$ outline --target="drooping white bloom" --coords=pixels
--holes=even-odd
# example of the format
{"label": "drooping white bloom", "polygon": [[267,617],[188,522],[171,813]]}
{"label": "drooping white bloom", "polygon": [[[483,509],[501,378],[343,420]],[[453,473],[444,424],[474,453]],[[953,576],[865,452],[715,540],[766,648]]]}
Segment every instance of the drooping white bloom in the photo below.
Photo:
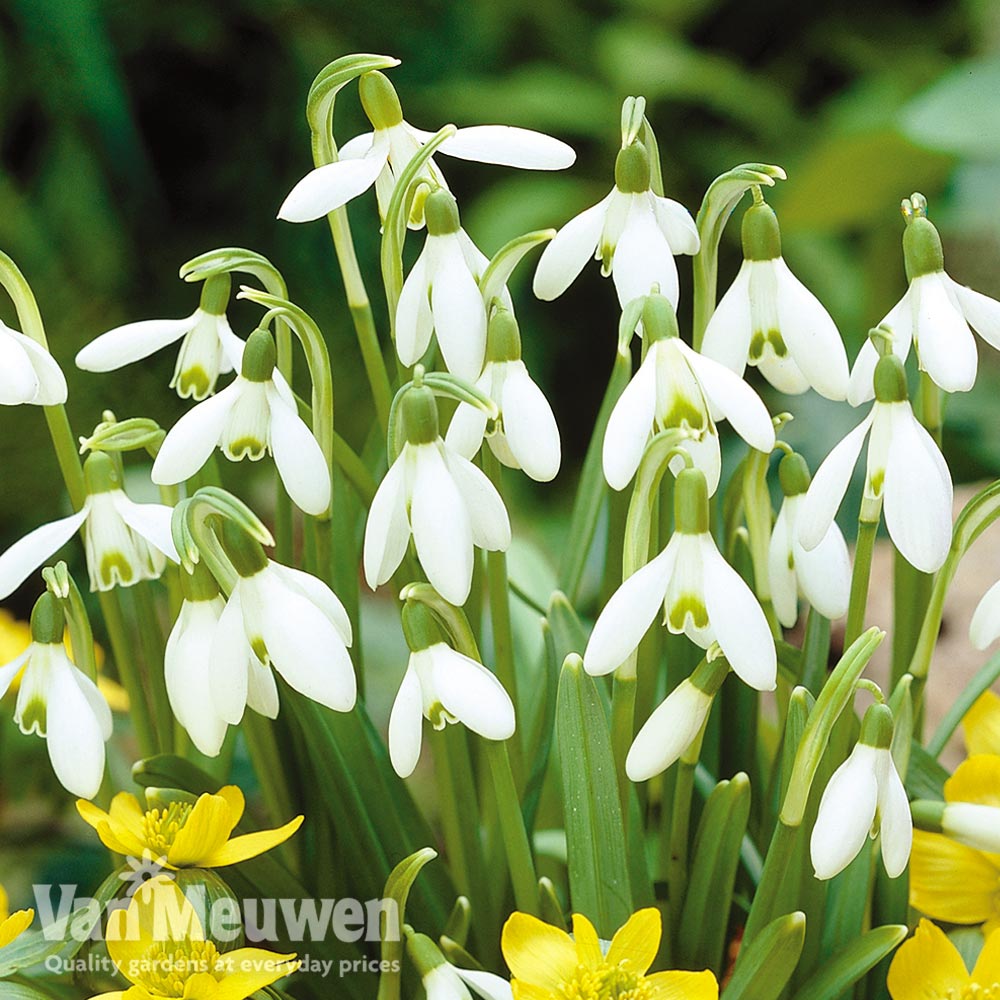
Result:
{"label": "drooping white bloom", "polygon": [[969,632],[970,640],[977,649],[984,650],[1000,636],[1000,580],[988,589],[977,605],[970,624]]}
{"label": "drooping white bloom", "polygon": [[448,446],[470,460],[478,453],[485,436],[489,446],[500,462],[510,468],[523,469],[528,476],[540,482],[550,481],[558,472],[561,460],[561,444],[559,430],[550,406],[542,391],[531,378],[521,357],[519,332],[512,313],[506,309],[498,309],[490,319],[488,357],[483,373],[476,383],[478,389],[497,404],[499,415],[488,434],[488,416],[483,410],[468,403],[460,403],[453,416],[445,438]]}
{"label": "drooping white bloom", "polygon": [[67,385],[62,371],[50,353],[28,336],[0,322],[0,405],[30,404],[46,406],[64,404],[67,397]]}
{"label": "drooping white bloom", "polygon": [[744,261],[734,281],[718,305],[706,329],[701,350],[741,376],[747,363],[758,367],[767,380],[780,391],[791,394],[803,393],[810,387],[831,400],[845,400],[850,376],[843,342],[831,317],[816,297],[794,276],[782,257],[777,217],[769,206],[762,203],[747,210],[743,222]]}
{"label": "drooping white bloom", "polygon": [[686,469],[679,474],[675,487],[675,533],[661,553],[623,582],[598,617],[584,656],[584,667],[591,675],[604,675],[618,668],[638,646],[662,605],[666,627],[674,634],[683,633],[705,650],[717,642],[733,670],[749,685],[758,690],[773,690],[776,680],[776,649],[761,605],[743,579],[722,557],[709,531],[707,496],[704,476],[698,469]]}
{"label": "drooping white bloom", "polygon": [[404,631],[411,646],[408,666],[391,711],[388,730],[388,746],[393,767],[401,777],[408,777],[416,766],[421,751],[423,719],[427,719],[438,731],[450,723],[459,722],[487,740],[507,740],[515,732],[515,709],[508,694],[496,676],[479,662],[454,650],[445,642],[429,620],[429,612],[421,605],[407,605],[404,609]]}
{"label": "drooping white bloom", "polygon": [[371,505],[365,532],[363,557],[365,577],[372,590],[390,579],[404,557],[412,535],[419,560],[430,583],[450,603],[462,606],[468,597],[472,581],[474,545],[490,551],[506,550],[511,540],[510,522],[503,501],[488,478],[475,465],[445,445],[439,435],[436,404],[429,388],[412,388],[404,395],[399,408],[405,443],[379,487]]}
{"label": "drooping white bloom", "polygon": [[639,296],[648,295],[655,285],[676,309],[680,290],[674,254],[696,254],[701,246],[698,230],[688,211],[676,201],[658,196],[651,190],[649,157],[643,145],[638,140],[619,152],[616,166],[616,185],[608,196],[567,223],[546,247],[539,261],[533,284],[535,295],[542,300],[555,299],[565,291],[592,257],[602,262],[602,274],[612,276],[622,308]]}
{"label": "drooping white bloom", "polygon": [[948,802],[943,804],[941,820],[941,832],[952,839],[975,849],[989,853],[1000,853],[1000,807],[975,802]]}
{"label": "drooping white bloom", "polygon": [[810,843],[811,857],[817,879],[830,879],[845,869],[857,855],[870,835],[881,834],[881,851],[885,870],[891,879],[900,875],[908,862],[912,840],[912,821],[907,796],[891,755],[892,717],[886,705],[873,705],[866,712],[860,740],[844,763],[835,771],[823,793]]}
{"label": "drooping white bloom", "polygon": [[215,711],[227,724],[238,725],[247,706],[272,719],[278,714],[278,693],[272,667],[295,691],[340,713],[352,710],[356,700],[356,680],[348,649],[352,640],[352,626],[344,607],[330,588],[318,578],[267,559],[259,545],[248,536],[224,535],[223,542],[239,576],[215,627],[210,654],[210,688]]}
{"label": "drooping white bloom", "polygon": [[[359,81],[360,101],[375,130],[352,138],[340,148],[338,161],[314,169],[295,185],[279,210],[278,217],[291,222],[311,221],[333,211],[375,185],[381,218],[385,219],[396,182],[414,155],[435,134],[417,129],[405,121],[394,88],[382,73],[375,71],[363,74]],[[575,161],[575,152],[563,142],[531,130],[506,126],[476,126],[460,129],[439,147],[439,152],[462,159],[527,169],[556,170],[567,168]],[[447,187],[445,179],[431,158],[424,166],[423,175],[431,188]],[[424,223],[421,199],[416,199],[409,222],[411,228],[418,228]]]}
{"label": "drooping white bloom", "polygon": [[0,668],[0,698],[4,695],[19,673],[24,669],[17,695],[14,720],[24,734],[34,733],[45,738],[53,769],[60,783],[73,795],[91,800],[98,792],[104,775],[106,742],[112,735],[112,717],[110,708],[94,682],[75,666],[67,654],[63,642],[63,617],[52,595],[46,594],[41,597],[32,616],[32,642],[23,654]]}
{"label": "drooping white bloom", "polygon": [[817,612],[828,619],[840,619],[848,610],[851,575],[850,559],[844,537],[836,523],[831,523],[819,545],[808,551],[803,548],[799,536],[799,518],[804,496],[809,484],[809,474],[803,458],[797,454],[790,454],[783,459],[779,468],[782,486],[785,496],[772,530],[768,553],[768,572],[774,609],[781,624],[787,628],[793,627],[798,617],[797,599],[800,592]]}
{"label": "drooping white bloom", "polygon": [[[976,344],[971,327],[992,347],[1000,350],[1000,302],[956,282],[945,272],[940,238],[934,225],[922,214],[908,215],[903,244],[909,286],[907,292],[878,325],[891,333],[892,350],[902,360],[906,360],[912,342],[916,349],[919,366],[945,392],[968,391],[974,385],[978,363]],[[873,398],[872,378],[879,354],[870,340],[861,349],[852,371],[848,400],[855,406]],[[924,204],[920,195],[914,195],[912,204],[904,201],[904,211],[922,213]]]}
{"label": "drooping white bloom", "polygon": [[132,586],[141,580],[156,579],[162,574],[167,558],[177,562],[178,557],[171,537],[170,524],[173,508],[157,503],[135,503],[123,492],[118,472],[111,458],[104,453],[93,453],[88,457],[85,467],[88,496],[78,512],[35,529],[12,546],[0,557],[0,600],[9,595],[38,567],[83,528],[91,591],[106,591],[118,586]]}
{"label": "drooping white bloom", "polygon": [[242,363],[242,373],[225,389],[196,406],[181,418],[168,433],[161,446],[152,469],[153,482],[163,485],[180,483],[194,475],[206,462],[217,446],[231,461],[260,460],[267,452],[273,455],[278,472],[290,498],[306,513],[320,515],[329,507],[331,490],[329,470],[321,449],[313,434],[299,416],[291,390],[274,369],[275,351],[273,339],[266,330],[256,330],[247,341]]}
{"label": "drooping white bloom", "polygon": [[626,775],[634,782],[647,780],[665,771],[683,755],[699,736],[711,710],[713,699],[729,670],[724,661],[706,661],[691,677],[684,679],[651,714],[636,736],[626,758]]}
{"label": "drooping white bloom", "polygon": [[951,543],[953,489],[950,473],[938,446],[916,419],[906,396],[905,374],[899,359],[892,354],[880,360],[875,376],[876,400],[869,415],[833,449],[816,473],[797,515],[800,542],[807,552],[817,548],[826,537],[850,482],[852,473],[865,440],[869,439],[864,494],[866,501],[884,505],[886,526],[895,547],[910,564],[925,573],[935,572],[945,560]]}
{"label": "drooping white bloom", "polygon": [[487,322],[486,309],[478,284],[487,261],[461,227],[455,198],[441,187],[428,197],[425,205],[427,232],[424,248],[404,282],[397,307],[395,328],[396,346],[400,361],[407,366],[415,364],[427,351],[432,333],[436,333],[442,356],[449,371],[469,381],[477,379],[482,371],[486,345]]}
{"label": "drooping white bloom", "polygon": [[461,969],[447,962],[443,962],[425,972],[422,979],[423,986],[428,1000],[472,1000],[473,995],[481,997],[485,1000],[512,1000],[513,994],[510,982],[495,974],[482,971]]}
{"label": "drooping white bloom", "polygon": [[[751,447],[770,453],[775,443],[774,426],[765,406],[753,389],[726,367],[694,351],[677,336],[673,310],[664,296],[650,296],[642,315],[648,347],[642,364],[614,407],[607,426],[603,448],[603,468],[608,483],[616,490],[624,489],[635,474],[651,433],[673,427],[686,434],[680,444],[690,455],[695,465],[704,472],[711,496],[718,486],[721,467],[721,450],[713,414],[724,416]],[[671,466],[676,474],[684,464],[679,457]]]}

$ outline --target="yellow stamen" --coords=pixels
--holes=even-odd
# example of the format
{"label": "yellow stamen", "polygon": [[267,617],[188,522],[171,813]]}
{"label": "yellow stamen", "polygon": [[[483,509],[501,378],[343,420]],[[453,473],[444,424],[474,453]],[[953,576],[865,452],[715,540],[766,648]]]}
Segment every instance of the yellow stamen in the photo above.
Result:
{"label": "yellow stamen", "polygon": [[164,809],[154,809],[146,812],[143,819],[143,835],[145,843],[153,850],[166,854],[189,817],[193,808],[191,804],[174,802]]}

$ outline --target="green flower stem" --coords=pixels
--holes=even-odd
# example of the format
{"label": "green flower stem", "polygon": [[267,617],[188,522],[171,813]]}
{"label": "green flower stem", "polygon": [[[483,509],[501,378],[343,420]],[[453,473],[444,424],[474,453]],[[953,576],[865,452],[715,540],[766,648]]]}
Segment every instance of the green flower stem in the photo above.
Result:
{"label": "green flower stem", "polygon": [[949,586],[957,570],[961,555],[960,551],[952,549],[942,567],[935,578],[925,615],[909,667],[909,672],[914,677],[911,691],[915,713],[919,710],[942,620],[945,600]]}
{"label": "green flower stem", "polygon": [[[681,757],[678,766],[671,811],[670,842],[670,853],[668,861],[667,875],[670,910],[673,914],[680,915],[687,887],[688,851],[692,798],[695,775],[705,729],[704,725],[701,732]],[[677,921],[673,922],[673,929],[677,931]]]}
{"label": "green flower stem", "polygon": [[161,752],[169,752],[173,747],[174,718],[169,704],[164,673],[164,652],[165,642],[152,593],[150,583],[144,581],[130,588],[136,627],[139,635],[139,642],[145,667],[144,687],[148,694],[155,726],[155,731],[158,747]]}
{"label": "green flower stem", "polygon": [[512,771],[506,742],[484,740],[484,745],[491,773],[500,827],[513,886],[516,905],[520,911],[539,916],[541,911],[538,890],[538,881]]}
{"label": "green flower stem", "polygon": [[873,520],[865,517],[863,511],[863,516],[859,519],[848,611],[845,633],[844,646],[848,648],[863,631],[874,547],[878,524],[878,517]]}
{"label": "green flower stem", "polygon": [[[346,207],[342,206],[327,215],[333,244],[340,268],[346,296],[379,422],[384,433],[387,429],[392,395],[391,385],[378,337],[370,302],[358,262]],[[332,121],[328,121],[323,129],[312,131],[312,150],[314,165],[320,167],[337,161],[337,151],[332,135]]]}
{"label": "green flower stem", "polygon": [[370,506],[377,489],[377,484],[368,468],[357,454],[350,446],[335,430],[333,436],[333,457],[343,473],[347,481],[353,488],[363,503],[366,509]]}
{"label": "green flower stem", "polygon": [[623,820],[627,830],[629,819],[629,804],[631,785],[625,771],[625,761],[634,737],[636,697],[638,682],[636,673],[616,672],[613,683],[611,729],[612,749],[614,760]]}
{"label": "green flower stem", "polygon": [[788,825],[780,819],[775,828],[766,856],[760,881],[757,887],[744,931],[743,946],[747,945],[777,916],[781,893],[786,887],[800,829],[798,825]]}

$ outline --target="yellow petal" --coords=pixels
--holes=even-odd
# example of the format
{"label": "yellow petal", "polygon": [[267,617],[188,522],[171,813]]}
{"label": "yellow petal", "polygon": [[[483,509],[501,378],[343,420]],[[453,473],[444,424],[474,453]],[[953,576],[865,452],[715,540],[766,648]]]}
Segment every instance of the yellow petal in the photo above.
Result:
{"label": "yellow petal", "polygon": [[966,714],[963,720],[963,727],[967,751],[970,756],[987,753],[992,754],[1000,754],[1000,698],[991,691],[986,691],[979,697]]}
{"label": "yellow petal", "polygon": [[126,993],[122,991],[116,991],[94,996],[89,1000],[124,1000]]}
{"label": "yellow petal", "polygon": [[0,921],[0,948],[6,947],[24,932],[32,924],[34,917],[34,910],[29,909],[16,912]]}
{"label": "yellow petal", "polygon": [[668,971],[654,974],[645,978],[645,983],[650,987],[649,1000],[719,1000],[719,988],[715,975],[708,970],[700,972]]}
{"label": "yellow petal", "polygon": [[1000,872],[987,855],[951,840],[943,835],[914,830],[910,867],[910,905],[922,913],[937,920],[963,924],[980,924],[995,914],[995,898]]}
{"label": "yellow petal", "polygon": [[968,758],[962,762],[951,777],[945,782],[944,789],[945,798],[949,802],[966,802],[996,807],[1000,807],[1000,756],[992,754],[982,754]]}
{"label": "yellow petal", "polygon": [[552,1000],[553,995],[552,990],[530,984],[522,980],[515,980],[511,982],[513,1000]]}
{"label": "yellow petal", "polygon": [[0,885],[0,921],[6,920],[9,914],[9,900],[6,891],[2,885]]}
{"label": "yellow petal", "polygon": [[603,957],[600,940],[594,927],[588,919],[582,914],[574,914],[572,919],[573,935],[577,951],[579,964],[592,968],[602,963]]}
{"label": "yellow petal", "polygon": [[244,948],[226,954],[220,957],[222,975],[215,992],[211,994],[212,1000],[245,1000],[253,993],[294,972],[299,966],[295,954],[280,955],[260,949]]}
{"label": "yellow petal", "polygon": [[121,714],[127,714],[130,709],[130,700],[126,689],[109,678],[99,674],[97,681],[98,689],[105,699],[111,711]]}
{"label": "yellow petal", "polygon": [[572,978],[577,966],[577,952],[574,942],[567,933],[528,914],[516,912],[508,918],[503,928],[501,943],[502,951],[514,980],[523,980],[526,984],[556,991],[563,982]]}
{"label": "yellow petal", "polygon": [[117,835],[112,828],[110,815],[88,801],[80,799],[76,803],[78,811],[83,820],[96,830],[101,841],[108,849],[115,853],[130,856],[137,856],[141,855],[144,845],[138,838],[130,835],[124,840]]}
{"label": "yellow petal", "polygon": [[204,793],[197,801],[183,826],[177,834],[168,852],[167,859],[173,865],[180,867],[203,866],[206,859],[219,850],[227,841],[234,827],[230,803],[226,798]]}
{"label": "yellow petal", "polygon": [[257,856],[286,841],[298,830],[304,820],[304,816],[298,816],[283,827],[273,830],[255,832],[234,838],[200,861],[202,867],[216,868],[238,863]]}
{"label": "yellow petal", "polygon": [[934,997],[959,996],[970,979],[959,952],[939,928],[928,920],[922,918],[913,936],[898,949],[891,963],[887,979],[887,984],[892,1000],[927,1000]]}
{"label": "yellow petal", "polygon": [[629,919],[615,934],[607,954],[607,962],[612,965],[623,965],[637,974],[644,974],[652,964],[659,948],[662,924],[661,913],[656,909],[651,907],[637,911]]}
{"label": "yellow petal", "polygon": [[213,974],[199,972],[189,976],[184,982],[183,1000],[215,1000],[218,990],[218,981]]}
{"label": "yellow petal", "polygon": [[245,808],[245,799],[241,790],[236,785],[229,785],[220,789],[216,794],[224,799],[229,803],[233,819],[233,829],[238,825],[243,816]]}
{"label": "yellow petal", "polygon": [[994,931],[987,936],[983,948],[977,960],[972,973],[972,982],[985,986],[992,986],[1000,983],[1000,933]]}

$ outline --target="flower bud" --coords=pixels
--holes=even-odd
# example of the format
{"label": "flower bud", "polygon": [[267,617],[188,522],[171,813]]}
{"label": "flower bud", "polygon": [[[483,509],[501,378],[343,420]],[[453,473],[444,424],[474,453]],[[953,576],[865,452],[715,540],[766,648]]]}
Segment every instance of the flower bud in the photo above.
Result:
{"label": "flower bud", "polygon": [[792,497],[806,493],[810,484],[811,478],[808,466],[803,456],[794,452],[785,455],[779,464],[779,479],[784,497]]}

